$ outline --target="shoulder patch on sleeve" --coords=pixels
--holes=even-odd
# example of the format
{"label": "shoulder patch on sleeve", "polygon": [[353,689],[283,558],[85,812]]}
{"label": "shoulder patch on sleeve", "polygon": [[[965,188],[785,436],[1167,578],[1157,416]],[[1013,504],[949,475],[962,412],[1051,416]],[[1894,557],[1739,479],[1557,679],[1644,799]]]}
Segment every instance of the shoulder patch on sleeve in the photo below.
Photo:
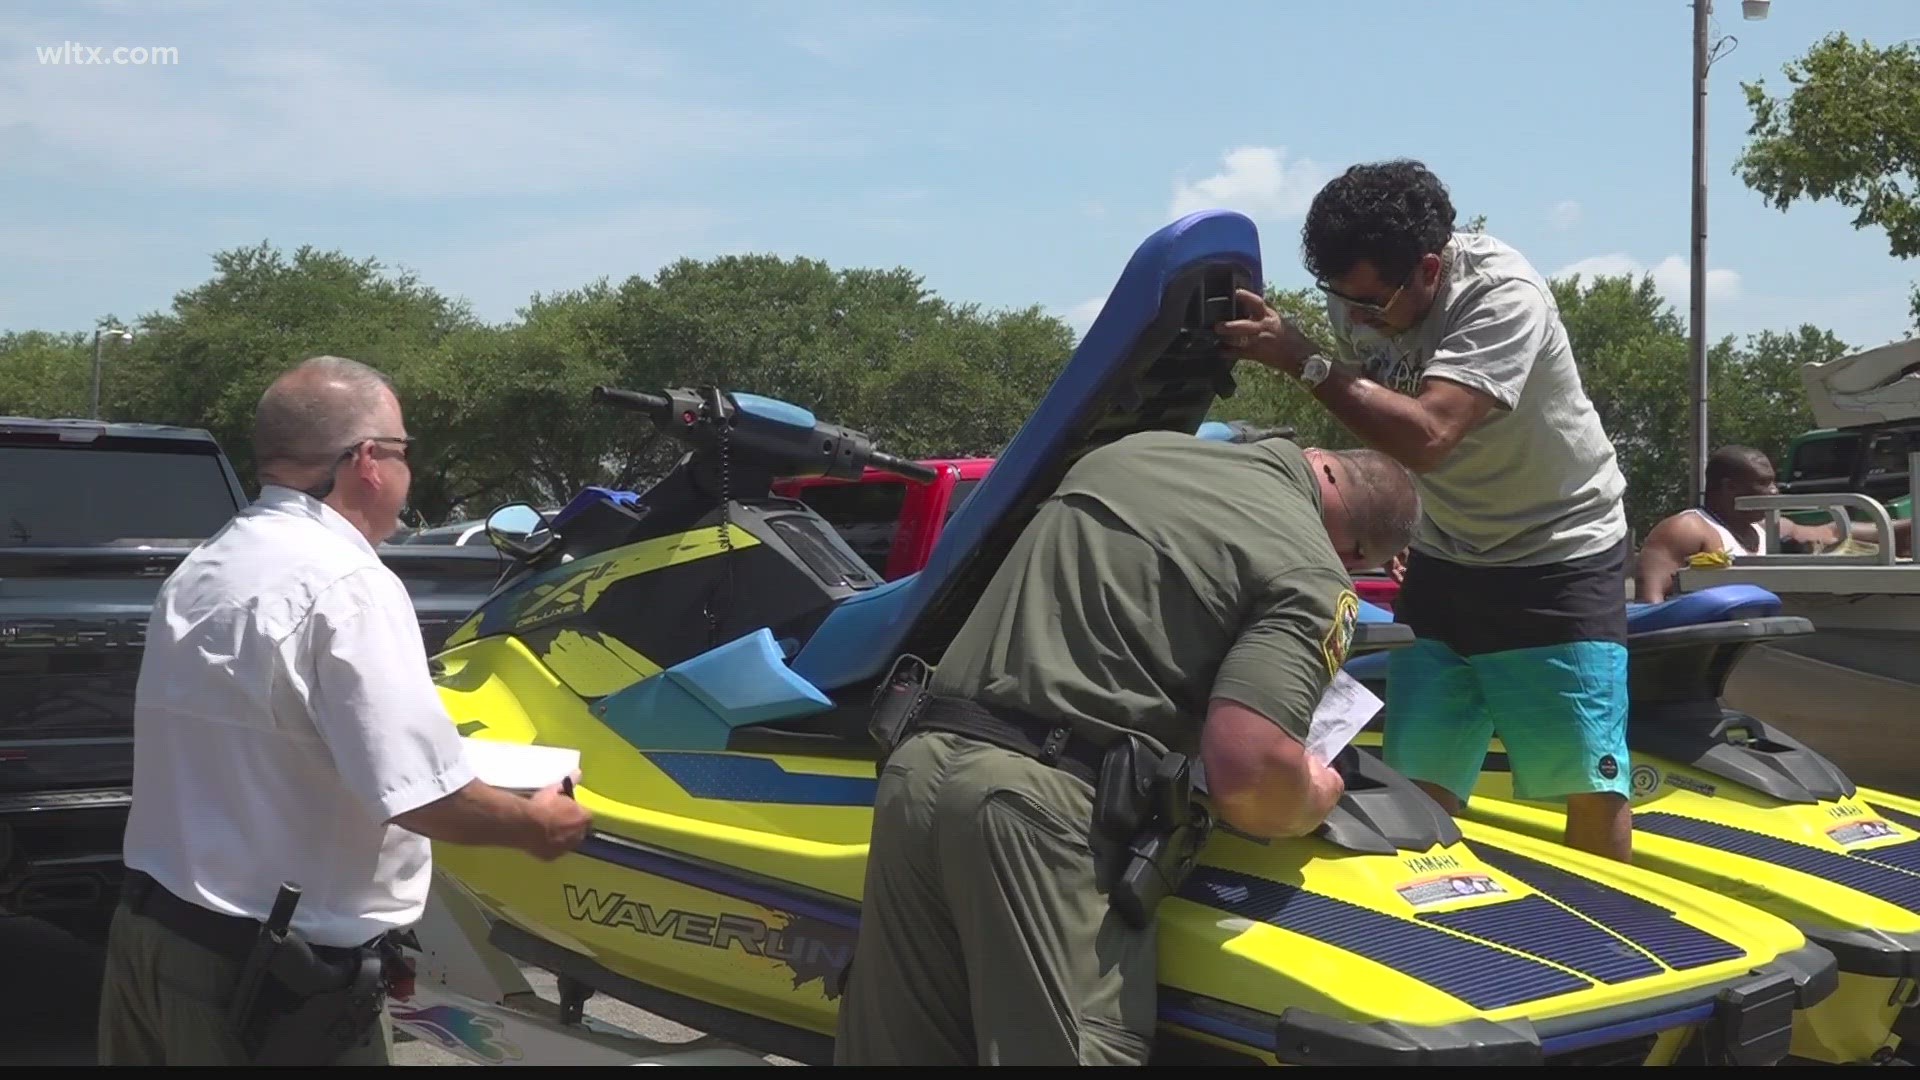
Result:
{"label": "shoulder patch on sleeve", "polygon": [[1328,668],[1329,678],[1335,677],[1346,661],[1358,620],[1359,610],[1359,599],[1353,590],[1342,590],[1335,603],[1334,617],[1321,643],[1323,655]]}

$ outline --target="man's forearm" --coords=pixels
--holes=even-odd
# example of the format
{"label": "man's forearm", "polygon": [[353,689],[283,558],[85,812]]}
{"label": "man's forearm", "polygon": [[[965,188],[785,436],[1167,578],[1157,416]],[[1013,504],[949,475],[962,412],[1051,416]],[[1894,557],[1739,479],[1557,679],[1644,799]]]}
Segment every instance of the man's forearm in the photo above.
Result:
{"label": "man's forearm", "polygon": [[1367,379],[1352,376],[1336,369],[1311,391],[1324,407],[1367,446],[1385,453],[1413,472],[1424,472],[1436,466],[1444,452],[1439,431],[1431,415],[1419,401]]}
{"label": "man's forearm", "polygon": [[521,846],[539,835],[544,827],[534,809],[526,798],[474,780],[447,796],[395,818],[393,823],[430,839],[457,844]]}

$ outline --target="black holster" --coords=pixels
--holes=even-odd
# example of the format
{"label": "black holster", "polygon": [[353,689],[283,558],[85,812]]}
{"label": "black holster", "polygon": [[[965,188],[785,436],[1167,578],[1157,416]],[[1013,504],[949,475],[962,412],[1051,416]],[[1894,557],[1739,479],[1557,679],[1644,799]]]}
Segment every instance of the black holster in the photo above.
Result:
{"label": "black holster", "polygon": [[1108,895],[1110,905],[1134,928],[1143,929],[1153,922],[1160,902],[1180,889],[1191,871],[1212,828],[1211,816],[1192,797],[1190,758],[1181,753],[1161,753],[1130,734],[1117,740],[1105,753],[1096,790],[1093,822],[1102,888]]}
{"label": "black holster", "polygon": [[393,934],[361,947],[316,949],[289,924],[301,890],[290,883],[283,886],[270,917],[257,934],[238,975],[227,1013],[230,1029],[254,1065],[320,1065],[373,1036],[395,967],[406,963]]}
{"label": "black holster", "polygon": [[913,654],[901,654],[874,693],[868,725],[869,734],[874,738],[879,750],[875,768],[877,776],[884,767],[887,759],[912,729],[930,698],[931,666]]}
{"label": "black holster", "polygon": [[326,960],[314,955],[301,940],[290,939],[278,948],[267,978],[242,1018],[236,1034],[255,1065],[323,1064],[373,1035],[387,991],[387,961],[378,947],[361,948],[343,960]]}

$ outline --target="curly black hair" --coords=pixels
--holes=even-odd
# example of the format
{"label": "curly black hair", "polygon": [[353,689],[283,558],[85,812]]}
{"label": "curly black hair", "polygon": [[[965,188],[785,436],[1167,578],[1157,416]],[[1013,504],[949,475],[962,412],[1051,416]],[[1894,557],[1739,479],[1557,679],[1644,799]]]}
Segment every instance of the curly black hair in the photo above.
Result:
{"label": "curly black hair", "polygon": [[1337,281],[1362,260],[1371,263],[1385,280],[1398,281],[1411,272],[1425,254],[1441,252],[1455,228],[1455,210],[1445,185],[1422,163],[1408,158],[1353,166],[1325,186],[1313,200],[1302,228],[1303,258],[1309,272],[1322,282]]}

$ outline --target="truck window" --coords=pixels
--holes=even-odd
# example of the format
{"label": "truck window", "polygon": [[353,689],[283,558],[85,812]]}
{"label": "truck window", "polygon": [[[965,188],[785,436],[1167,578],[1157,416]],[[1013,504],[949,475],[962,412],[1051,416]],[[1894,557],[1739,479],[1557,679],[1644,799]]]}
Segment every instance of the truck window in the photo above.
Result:
{"label": "truck window", "polygon": [[148,445],[137,451],[63,446],[0,446],[0,547],[84,547],[179,541],[195,543],[209,538],[232,518],[237,509],[219,458],[204,448],[174,450]]}
{"label": "truck window", "polygon": [[956,482],[950,495],[944,523],[949,522],[980,482],[980,479],[963,479]]}
{"label": "truck window", "polygon": [[811,485],[799,491],[799,498],[834,526],[848,544],[872,569],[875,574],[884,577],[895,535],[898,531],[906,490],[903,482],[869,481],[860,483]]}
{"label": "truck window", "polygon": [[1907,457],[1909,446],[1910,433],[1903,430],[1880,433],[1874,437],[1869,449],[1867,473],[1869,477],[1893,475],[1904,476],[1907,471]]}
{"label": "truck window", "polygon": [[1859,441],[1857,434],[1840,436],[1807,438],[1792,449],[1784,480],[1793,481],[1845,478],[1851,476]]}

